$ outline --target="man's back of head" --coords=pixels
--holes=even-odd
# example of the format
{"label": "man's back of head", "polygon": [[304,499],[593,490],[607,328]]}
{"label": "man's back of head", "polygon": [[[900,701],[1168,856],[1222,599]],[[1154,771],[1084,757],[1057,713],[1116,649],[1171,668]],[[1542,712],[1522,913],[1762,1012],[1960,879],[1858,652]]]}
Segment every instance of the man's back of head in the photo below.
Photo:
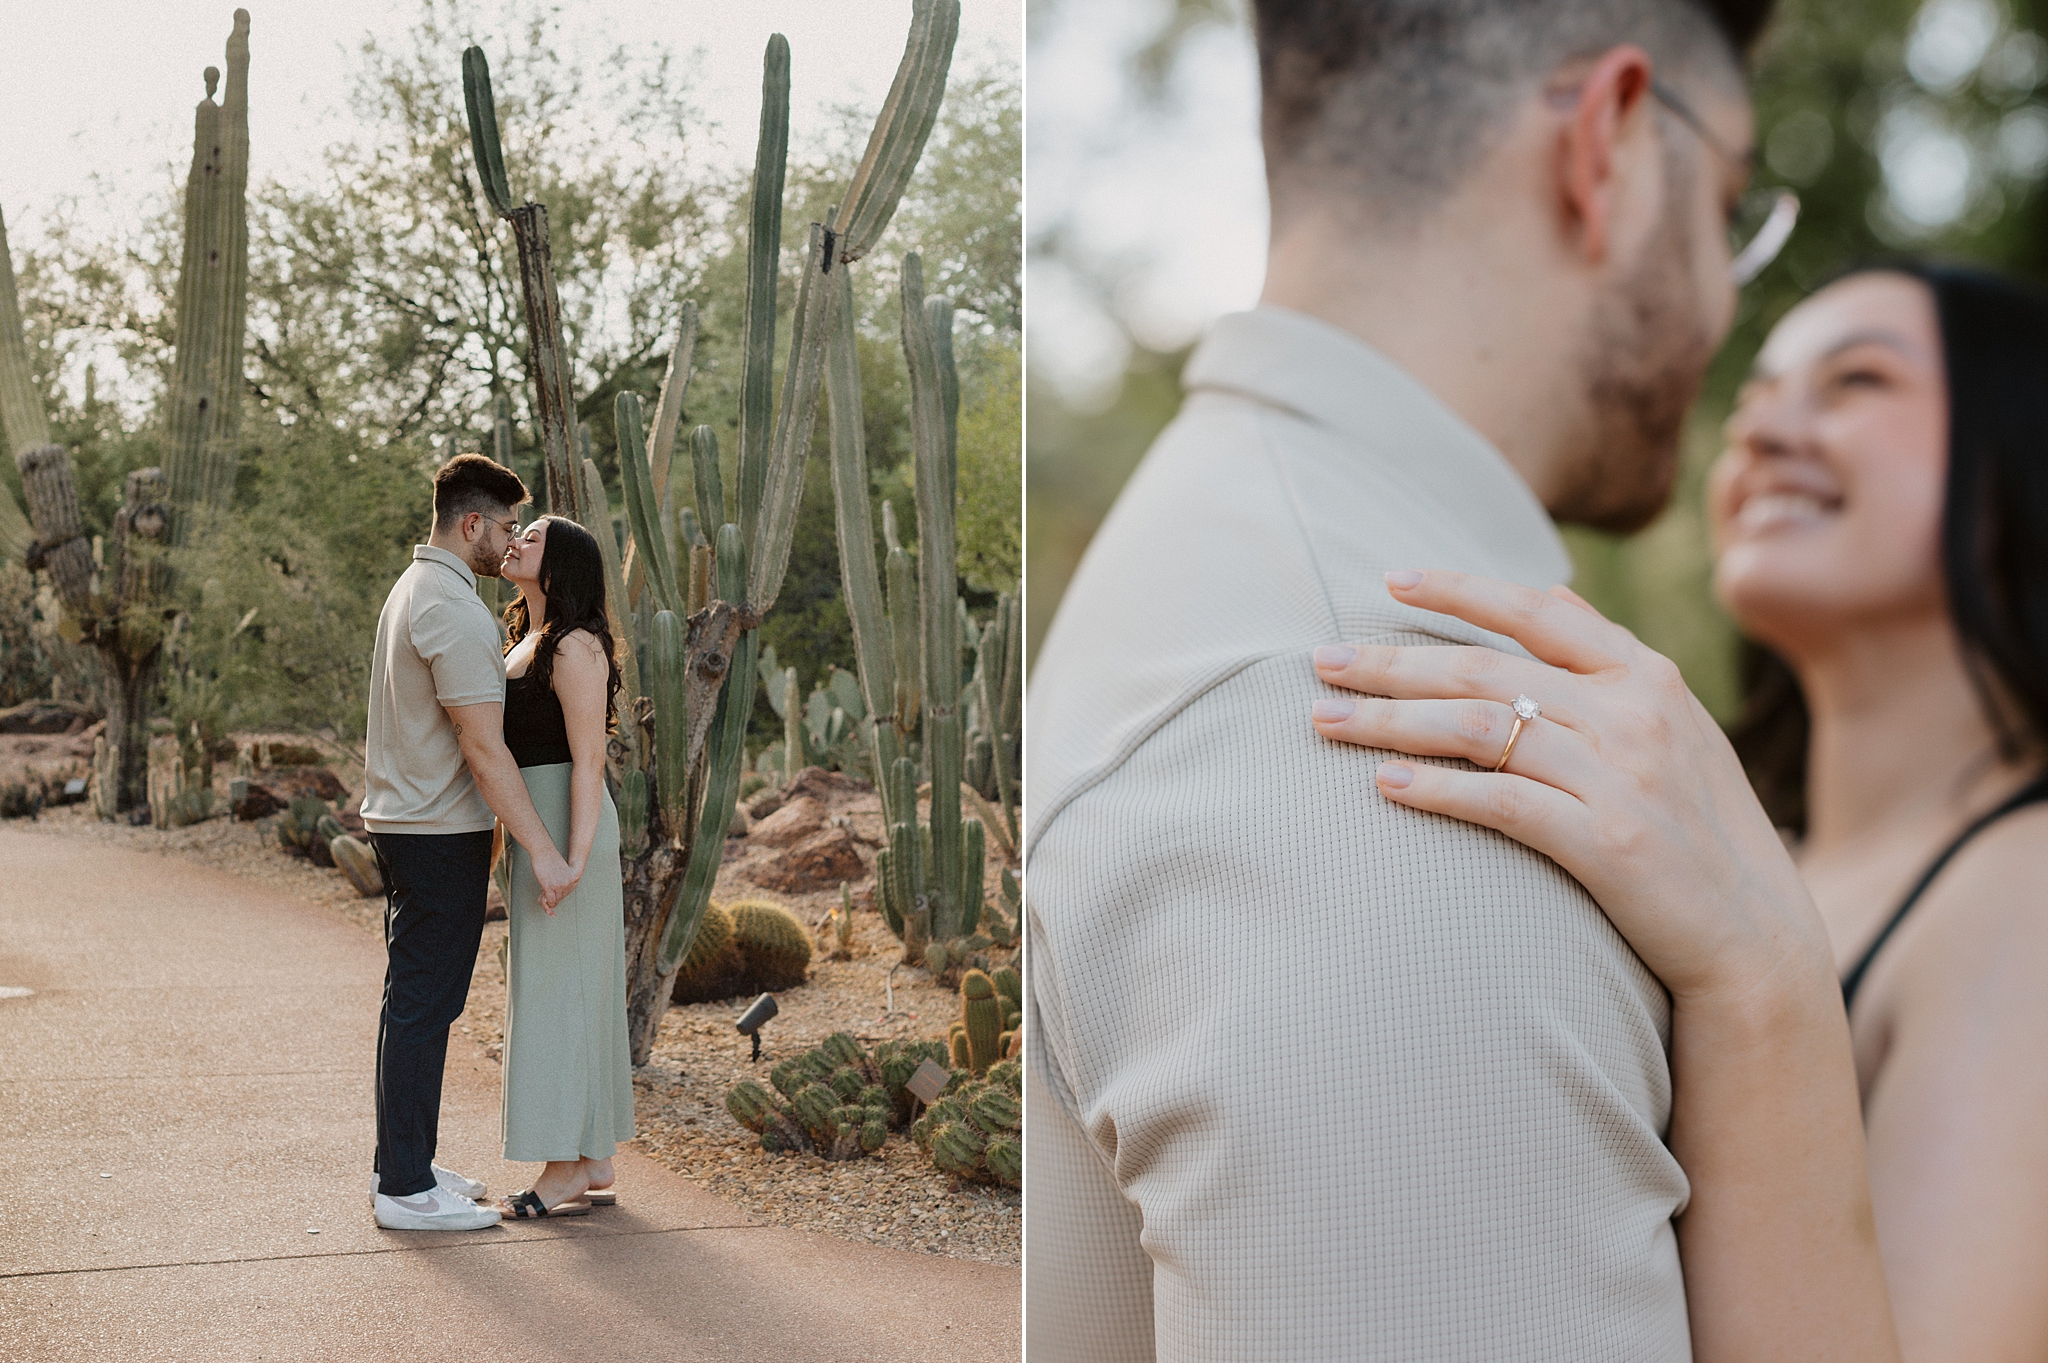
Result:
{"label": "man's back of head", "polygon": [[1262,84],[1262,136],[1277,213],[1299,195],[1353,194],[1362,217],[1392,224],[1424,214],[1471,170],[1516,103],[1561,67],[1626,42],[1641,46],[1664,75],[1684,73],[1740,91],[1740,57],[1752,46],[1771,10],[1771,0],[1325,0],[1253,0]]}
{"label": "man's back of head", "polygon": [[1724,230],[1747,186],[1751,130],[1741,62],[1770,11],[1766,0],[1254,0],[1274,241],[1264,301],[1315,315],[1369,342],[1425,384],[1500,449],[1559,520],[1633,530],[1661,511],[1673,482],[1681,420],[1734,313]]}

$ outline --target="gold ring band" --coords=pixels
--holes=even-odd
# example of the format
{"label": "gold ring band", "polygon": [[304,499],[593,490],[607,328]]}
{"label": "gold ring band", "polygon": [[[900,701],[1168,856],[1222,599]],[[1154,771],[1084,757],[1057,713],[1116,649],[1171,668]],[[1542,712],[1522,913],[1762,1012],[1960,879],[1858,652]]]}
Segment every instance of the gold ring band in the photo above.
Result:
{"label": "gold ring band", "polygon": [[1499,760],[1490,770],[1495,773],[1501,772],[1509,761],[1526,721],[1519,714],[1514,720],[1509,737]]}
{"label": "gold ring band", "polygon": [[1495,773],[1502,772],[1510,758],[1526,723],[1540,716],[1541,710],[1537,702],[1525,695],[1517,695],[1510,704],[1515,717],[1507,742],[1499,759],[1490,770]]}

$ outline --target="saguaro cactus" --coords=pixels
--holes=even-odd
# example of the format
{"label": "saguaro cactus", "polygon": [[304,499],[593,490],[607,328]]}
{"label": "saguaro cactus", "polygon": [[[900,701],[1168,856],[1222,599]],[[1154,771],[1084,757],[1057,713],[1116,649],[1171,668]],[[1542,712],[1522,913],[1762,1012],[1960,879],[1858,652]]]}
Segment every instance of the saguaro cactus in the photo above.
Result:
{"label": "saguaro cactus", "polygon": [[[4,215],[0,215],[0,435],[8,458],[51,443],[47,417],[32,380],[5,227]],[[0,554],[19,563],[35,541],[35,533],[22,509],[5,490],[0,488]]]}
{"label": "saguaro cactus", "polygon": [[[69,455],[55,444],[29,378],[11,267],[0,230],[0,412],[22,479],[37,540],[26,546],[29,566],[48,570],[66,614],[59,629],[68,639],[93,645],[104,663],[108,725],[95,761],[95,807],[106,818],[133,804],[146,791],[146,702],[163,635],[163,603],[170,576],[162,553],[171,537],[184,534],[196,509],[223,507],[233,488],[238,436],[246,306],[249,14],[237,9],[227,47],[227,91],[218,105],[213,99],[221,74],[216,67],[205,71],[207,95],[196,111],[194,159],[187,185],[185,246],[177,300],[176,364],[166,402],[167,466],[131,472],[109,538],[104,571],[98,571],[80,519]],[[6,497],[0,499],[0,542],[19,534]]]}
{"label": "saguaro cactus", "polygon": [[[615,405],[627,538],[622,556],[596,467],[572,457],[570,392],[542,206],[511,204],[485,58],[475,47],[464,54],[464,72],[472,145],[486,194],[495,210],[513,223],[527,308],[532,373],[551,506],[592,528],[604,553],[615,634],[625,652],[621,732],[611,749],[620,777],[624,847],[629,1025],[636,1063],[645,1061],[676,973],[702,923],[737,796],[756,672],[757,626],[782,585],[845,264],[866,253],[892,213],[936,116],[958,24],[958,0],[917,0],[902,65],[847,198],[862,205],[857,232],[813,224],[804,259],[779,400],[774,391],[777,267],[788,132],[789,49],[780,34],[767,43],[744,314],[738,489],[730,503],[720,480],[716,438],[702,425],[691,433],[692,506],[679,505],[673,455],[695,334],[695,309],[687,305],[651,429],[637,395],[622,394]],[[640,695],[638,656],[648,660],[648,695]]]}
{"label": "saguaro cactus", "polygon": [[237,8],[227,47],[227,84],[219,104],[213,98],[221,73],[211,66],[205,72],[206,94],[195,110],[194,156],[186,191],[186,232],[176,305],[175,369],[167,395],[167,459],[175,541],[184,542],[197,511],[224,508],[233,490],[238,453],[247,300],[247,232],[249,13]]}

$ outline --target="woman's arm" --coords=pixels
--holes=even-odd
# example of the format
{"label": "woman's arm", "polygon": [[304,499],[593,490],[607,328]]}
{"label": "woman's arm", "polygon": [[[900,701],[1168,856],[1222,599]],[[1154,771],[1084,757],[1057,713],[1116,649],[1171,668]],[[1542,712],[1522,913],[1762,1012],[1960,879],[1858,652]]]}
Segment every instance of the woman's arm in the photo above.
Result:
{"label": "woman's arm", "polygon": [[2048,808],[2013,815],[1983,834],[1937,880],[1860,994],[1871,1078],[1866,1111],[1873,1199],[1903,1354],[1914,1363],[1991,1363],[2048,1357],[2048,1155],[2048,1070],[2039,1057],[2048,1027],[2048,922],[2041,913],[2041,867],[2048,862]]}
{"label": "woman's arm", "polygon": [[595,637],[580,629],[565,636],[557,647],[552,670],[552,686],[562,706],[573,765],[571,780],[571,813],[568,863],[580,874],[585,868],[596,834],[603,793],[603,777],[607,739],[605,722],[609,668]]}
{"label": "woman's arm", "polygon": [[1395,599],[1515,638],[1535,660],[1484,647],[1376,647],[1318,651],[1318,671],[1327,682],[1382,699],[1317,703],[1315,725],[1327,737],[1398,752],[1465,759],[1489,770],[1501,759],[1515,717],[1508,703],[1524,693],[1542,704],[1542,717],[1527,722],[1505,772],[1384,760],[1377,785],[1389,800],[1495,828],[1549,856],[1581,882],[1673,996],[1671,1148],[1692,1185],[1691,1201],[1677,1223],[1697,1362],[1876,1363],[1899,1356],[1873,1224],[1855,1072],[1825,927],[1719,728],[1686,689],[1674,666],[1574,597],[1443,572],[1388,574]]}

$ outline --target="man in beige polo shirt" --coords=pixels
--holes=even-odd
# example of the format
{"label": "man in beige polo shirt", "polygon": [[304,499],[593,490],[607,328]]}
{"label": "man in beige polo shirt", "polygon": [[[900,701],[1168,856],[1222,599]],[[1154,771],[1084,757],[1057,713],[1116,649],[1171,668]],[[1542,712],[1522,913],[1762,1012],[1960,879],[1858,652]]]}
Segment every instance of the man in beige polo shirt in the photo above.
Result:
{"label": "man in beige polo shirt", "polygon": [[377,1146],[372,1184],[373,1212],[379,1224],[392,1229],[465,1230],[496,1224],[499,1212],[475,1204],[485,1187],[433,1162],[448,1030],[464,1007],[484,921],[495,820],[531,852],[544,903],[558,903],[576,879],[537,815],[501,734],[505,676],[497,624],[476,591],[478,576],[496,576],[527,489],[513,472],[477,454],[450,459],[434,479],[434,530],[389,594],[380,616],[371,670],[363,814],[386,886],[388,964],[379,1033],[376,1088]]}
{"label": "man in beige polo shirt", "polygon": [[1030,1363],[1370,1359],[1645,1363],[1690,1357],[1685,1290],[1673,1227],[1688,1186],[1664,1142],[1670,1114],[1669,998],[1577,883],[1544,858],[1493,832],[1394,806],[1374,791],[1376,754],[1315,736],[1313,649],[1355,643],[1512,643],[1389,600],[1385,571],[1448,567],[1547,588],[1570,573],[1552,518],[1633,529],[1664,504],[1675,468],[1680,421],[1734,309],[1724,214],[1742,190],[1752,129],[1739,63],[1765,8],[1662,0],[1256,0],[1274,242],[1261,307],[1220,321],[1186,366],[1186,403],[1119,498],[1069,588],[1032,674],[1028,748],[1027,1353]]}

